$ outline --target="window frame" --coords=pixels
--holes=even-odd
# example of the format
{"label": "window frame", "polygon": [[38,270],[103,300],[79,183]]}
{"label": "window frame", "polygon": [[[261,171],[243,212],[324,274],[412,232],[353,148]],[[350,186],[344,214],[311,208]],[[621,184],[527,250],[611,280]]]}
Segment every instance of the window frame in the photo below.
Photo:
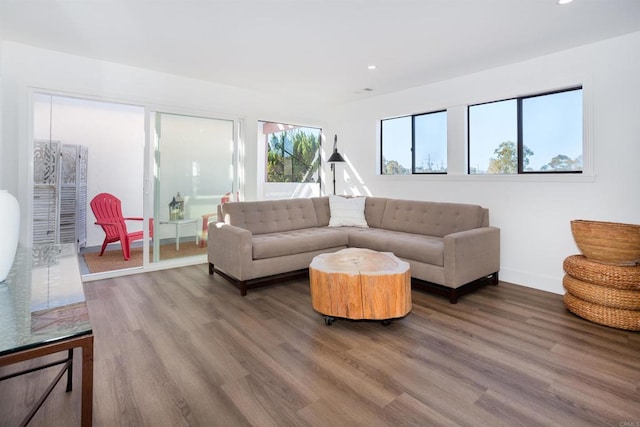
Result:
{"label": "window frame", "polygon": [[[584,85],[581,84],[561,89],[514,97],[472,104],[467,105],[467,153],[471,153],[471,107],[506,101],[516,100],[517,134],[517,140],[516,144],[517,150],[517,174],[471,174],[471,158],[467,155],[467,163],[466,167],[467,175],[472,176],[496,176],[505,175],[509,176],[528,175],[582,175],[585,171],[584,157],[585,153],[585,135],[584,131],[585,125],[585,113],[584,109],[585,101],[584,99],[585,95]],[[583,161],[582,170],[576,171],[559,170],[545,171],[528,171],[524,170],[524,153],[523,129],[522,102],[527,99],[539,97],[574,91],[580,90],[582,95],[582,151]]]}
{"label": "window frame", "polygon": [[[318,179],[316,182],[320,183],[320,174],[323,167],[323,160],[321,154],[323,146],[322,142],[323,128],[309,125],[302,125],[280,122],[282,121],[275,121],[259,120],[258,123],[274,125],[284,127],[276,132],[274,132],[267,134],[262,134],[265,136],[270,135],[272,136],[278,133],[286,133],[290,131],[294,133],[299,130],[304,129],[314,130],[318,131],[317,142],[317,152],[313,162],[317,162],[317,167]],[[270,139],[267,137],[264,141],[264,175],[263,182],[266,184],[312,184],[315,182],[281,181],[269,181],[268,176],[268,156],[270,144]],[[289,153],[289,157],[294,158],[293,153]],[[290,134],[289,138],[293,138],[293,134]],[[309,166],[314,167],[313,163]],[[284,146],[282,151],[285,151]]]}
{"label": "window frame", "polygon": [[[383,176],[400,176],[423,175],[446,175],[448,172],[448,156],[447,159],[447,170],[443,171],[416,172],[416,140],[415,142],[416,134],[415,126],[416,117],[424,116],[432,114],[446,113],[445,117],[448,119],[448,112],[446,108],[426,112],[399,116],[392,117],[381,119],[379,128],[380,134],[380,156],[379,173]],[[388,174],[384,173],[384,138],[383,123],[388,120],[394,120],[408,117],[411,119],[411,144],[410,148],[411,152],[411,164],[410,173],[406,174]],[[447,135],[447,142],[445,147],[445,151],[448,152],[448,129],[444,128]]]}

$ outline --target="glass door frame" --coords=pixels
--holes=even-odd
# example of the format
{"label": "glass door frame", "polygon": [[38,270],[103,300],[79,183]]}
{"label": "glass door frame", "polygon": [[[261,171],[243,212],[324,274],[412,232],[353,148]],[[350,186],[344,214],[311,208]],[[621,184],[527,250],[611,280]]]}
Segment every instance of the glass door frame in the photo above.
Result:
{"label": "glass door frame", "polygon": [[[67,98],[83,101],[129,106],[139,108],[143,111],[145,124],[147,120],[145,106],[141,103],[129,100],[56,90],[40,87],[28,86],[25,93],[27,114],[25,118],[26,128],[26,141],[19,153],[19,165],[20,175],[24,177],[20,182],[18,194],[21,206],[26,206],[26,211],[23,216],[24,224],[21,228],[20,244],[26,247],[30,247],[33,240],[33,228],[34,204],[33,200],[34,172],[33,152],[35,145],[35,99],[36,95]],[[83,282],[98,280],[138,273],[144,270],[144,266],[93,273],[82,274]],[[148,243],[148,226],[144,225],[143,247]],[[90,210],[88,204],[91,200],[87,199],[87,220]],[[143,129],[146,141],[147,131]]]}
{"label": "glass door frame", "polygon": [[[32,160],[34,145],[34,97],[36,93],[47,95],[74,98],[84,100],[129,105],[144,108],[144,144],[143,167],[143,237],[143,267],[86,274],[82,276],[83,281],[92,281],[149,271],[158,270],[194,264],[193,257],[153,263],[149,260],[150,247],[149,230],[149,219],[153,217],[154,171],[155,166],[153,136],[150,122],[151,112],[156,112],[196,117],[208,119],[219,119],[233,121],[233,149],[232,160],[234,193],[244,194],[244,170],[243,165],[245,161],[245,134],[246,118],[234,115],[189,110],[184,108],[173,108],[127,99],[63,91],[41,87],[28,86],[24,94],[25,114],[20,120],[24,123],[26,140],[19,152],[19,175],[25,179],[19,179],[18,196],[21,206],[24,206],[26,213],[23,217],[25,222],[20,235],[21,245],[33,240],[33,191],[34,173]],[[202,259],[207,259],[203,254]]]}
{"label": "glass door frame", "polygon": [[243,194],[243,180],[240,166],[244,161],[244,133],[245,119],[223,114],[215,114],[199,111],[192,111],[181,109],[169,108],[165,106],[145,105],[145,154],[144,159],[143,210],[144,224],[143,271],[150,271],[192,265],[195,258],[199,262],[206,261],[206,255],[200,255],[196,256],[155,261],[150,258],[151,239],[149,239],[149,220],[154,219],[154,230],[157,225],[157,220],[154,216],[155,208],[155,197],[158,168],[156,156],[156,146],[158,137],[156,131],[156,121],[151,119],[157,114],[166,114],[204,119],[229,121],[233,122],[232,178],[232,194]]}

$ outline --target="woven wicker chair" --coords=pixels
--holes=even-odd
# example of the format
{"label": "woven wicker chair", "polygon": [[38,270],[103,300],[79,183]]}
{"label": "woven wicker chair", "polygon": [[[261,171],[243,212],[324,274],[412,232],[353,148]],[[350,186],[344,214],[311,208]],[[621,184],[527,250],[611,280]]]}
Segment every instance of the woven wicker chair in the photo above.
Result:
{"label": "woven wicker chair", "polygon": [[564,302],[568,309],[575,314],[592,322],[621,329],[639,331],[640,327],[640,266],[619,266],[603,264],[593,261],[582,255],[574,255],[565,259],[563,266],[566,274],[563,280],[563,285],[566,291]]}

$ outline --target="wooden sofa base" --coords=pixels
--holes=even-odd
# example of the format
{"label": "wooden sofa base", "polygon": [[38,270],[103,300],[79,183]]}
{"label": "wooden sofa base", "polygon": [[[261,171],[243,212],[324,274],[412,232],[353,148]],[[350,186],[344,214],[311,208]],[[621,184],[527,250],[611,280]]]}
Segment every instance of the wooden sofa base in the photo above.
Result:
{"label": "wooden sofa base", "polygon": [[481,287],[487,284],[498,285],[499,281],[499,271],[480,278],[454,289],[448,287],[414,278],[412,276],[412,289],[417,289],[449,297],[450,304],[457,304],[458,297],[476,290]]}
{"label": "wooden sofa base", "polygon": [[[498,285],[499,281],[499,271],[492,274],[478,279],[455,289],[411,277],[412,289],[417,289],[449,297],[450,304],[456,304],[459,297],[475,290],[486,284]],[[238,280],[215,268],[213,264],[209,262],[209,275],[217,273],[235,286],[240,290],[241,296],[246,296],[248,290],[279,283],[290,280],[309,277],[308,269],[299,270],[245,281]]]}
{"label": "wooden sofa base", "polygon": [[240,290],[241,296],[246,296],[248,290],[275,284],[294,279],[303,278],[308,278],[308,269],[299,270],[255,279],[242,281],[238,280],[215,268],[213,264],[209,262],[209,274],[213,275],[215,272],[230,282]]}

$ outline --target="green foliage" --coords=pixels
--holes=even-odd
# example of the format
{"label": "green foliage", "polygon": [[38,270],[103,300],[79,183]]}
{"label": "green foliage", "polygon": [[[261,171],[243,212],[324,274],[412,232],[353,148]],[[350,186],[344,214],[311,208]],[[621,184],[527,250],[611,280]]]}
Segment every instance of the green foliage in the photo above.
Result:
{"label": "green foliage", "polygon": [[410,169],[403,167],[398,161],[394,160],[387,161],[386,159],[383,159],[383,174],[388,175],[407,175],[411,173]]}
{"label": "green foliage", "polygon": [[[515,143],[511,141],[504,141],[493,151],[497,158],[491,158],[489,163],[488,172],[490,174],[518,174],[518,158],[517,147]],[[523,168],[526,170],[529,164],[529,159],[534,153],[528,147],[524,146]]]}
{"label": "green foliage", "polygon": [[572,159],[566,155],[560,154],[551,159],[551,160],[548,164],[541,167],[541,170],[546,171],[578,171],[582,170],[582,156],[577,157],[576,159]]}
{"label": "green foliage", "polygon": [[320,159],[319,155],[320,141],[319,137],[308,131],[301,129],[296,129],[291,131],[285,131],[273,134],[267,148],[267,182],[315,182],[320,165]]}
{"label": "green foliage", "polygon": [[[504,141],[494,150],[495,158],[491,158],[489,164],[488,173],[493,174],[518,174],[517,167],[518,163],[516,143],[509,141]],[[539,171],[545,171],[549,172],[556,171],[578,171],[582,170],[582,155],[573,160],[569,156],[562,154],[558,154],[547,164],[541,167]],[[530,158],[535,153],[526,146],[524,146],[524,150],[523,167],[525,171],[532,171],[529,167]]]}

